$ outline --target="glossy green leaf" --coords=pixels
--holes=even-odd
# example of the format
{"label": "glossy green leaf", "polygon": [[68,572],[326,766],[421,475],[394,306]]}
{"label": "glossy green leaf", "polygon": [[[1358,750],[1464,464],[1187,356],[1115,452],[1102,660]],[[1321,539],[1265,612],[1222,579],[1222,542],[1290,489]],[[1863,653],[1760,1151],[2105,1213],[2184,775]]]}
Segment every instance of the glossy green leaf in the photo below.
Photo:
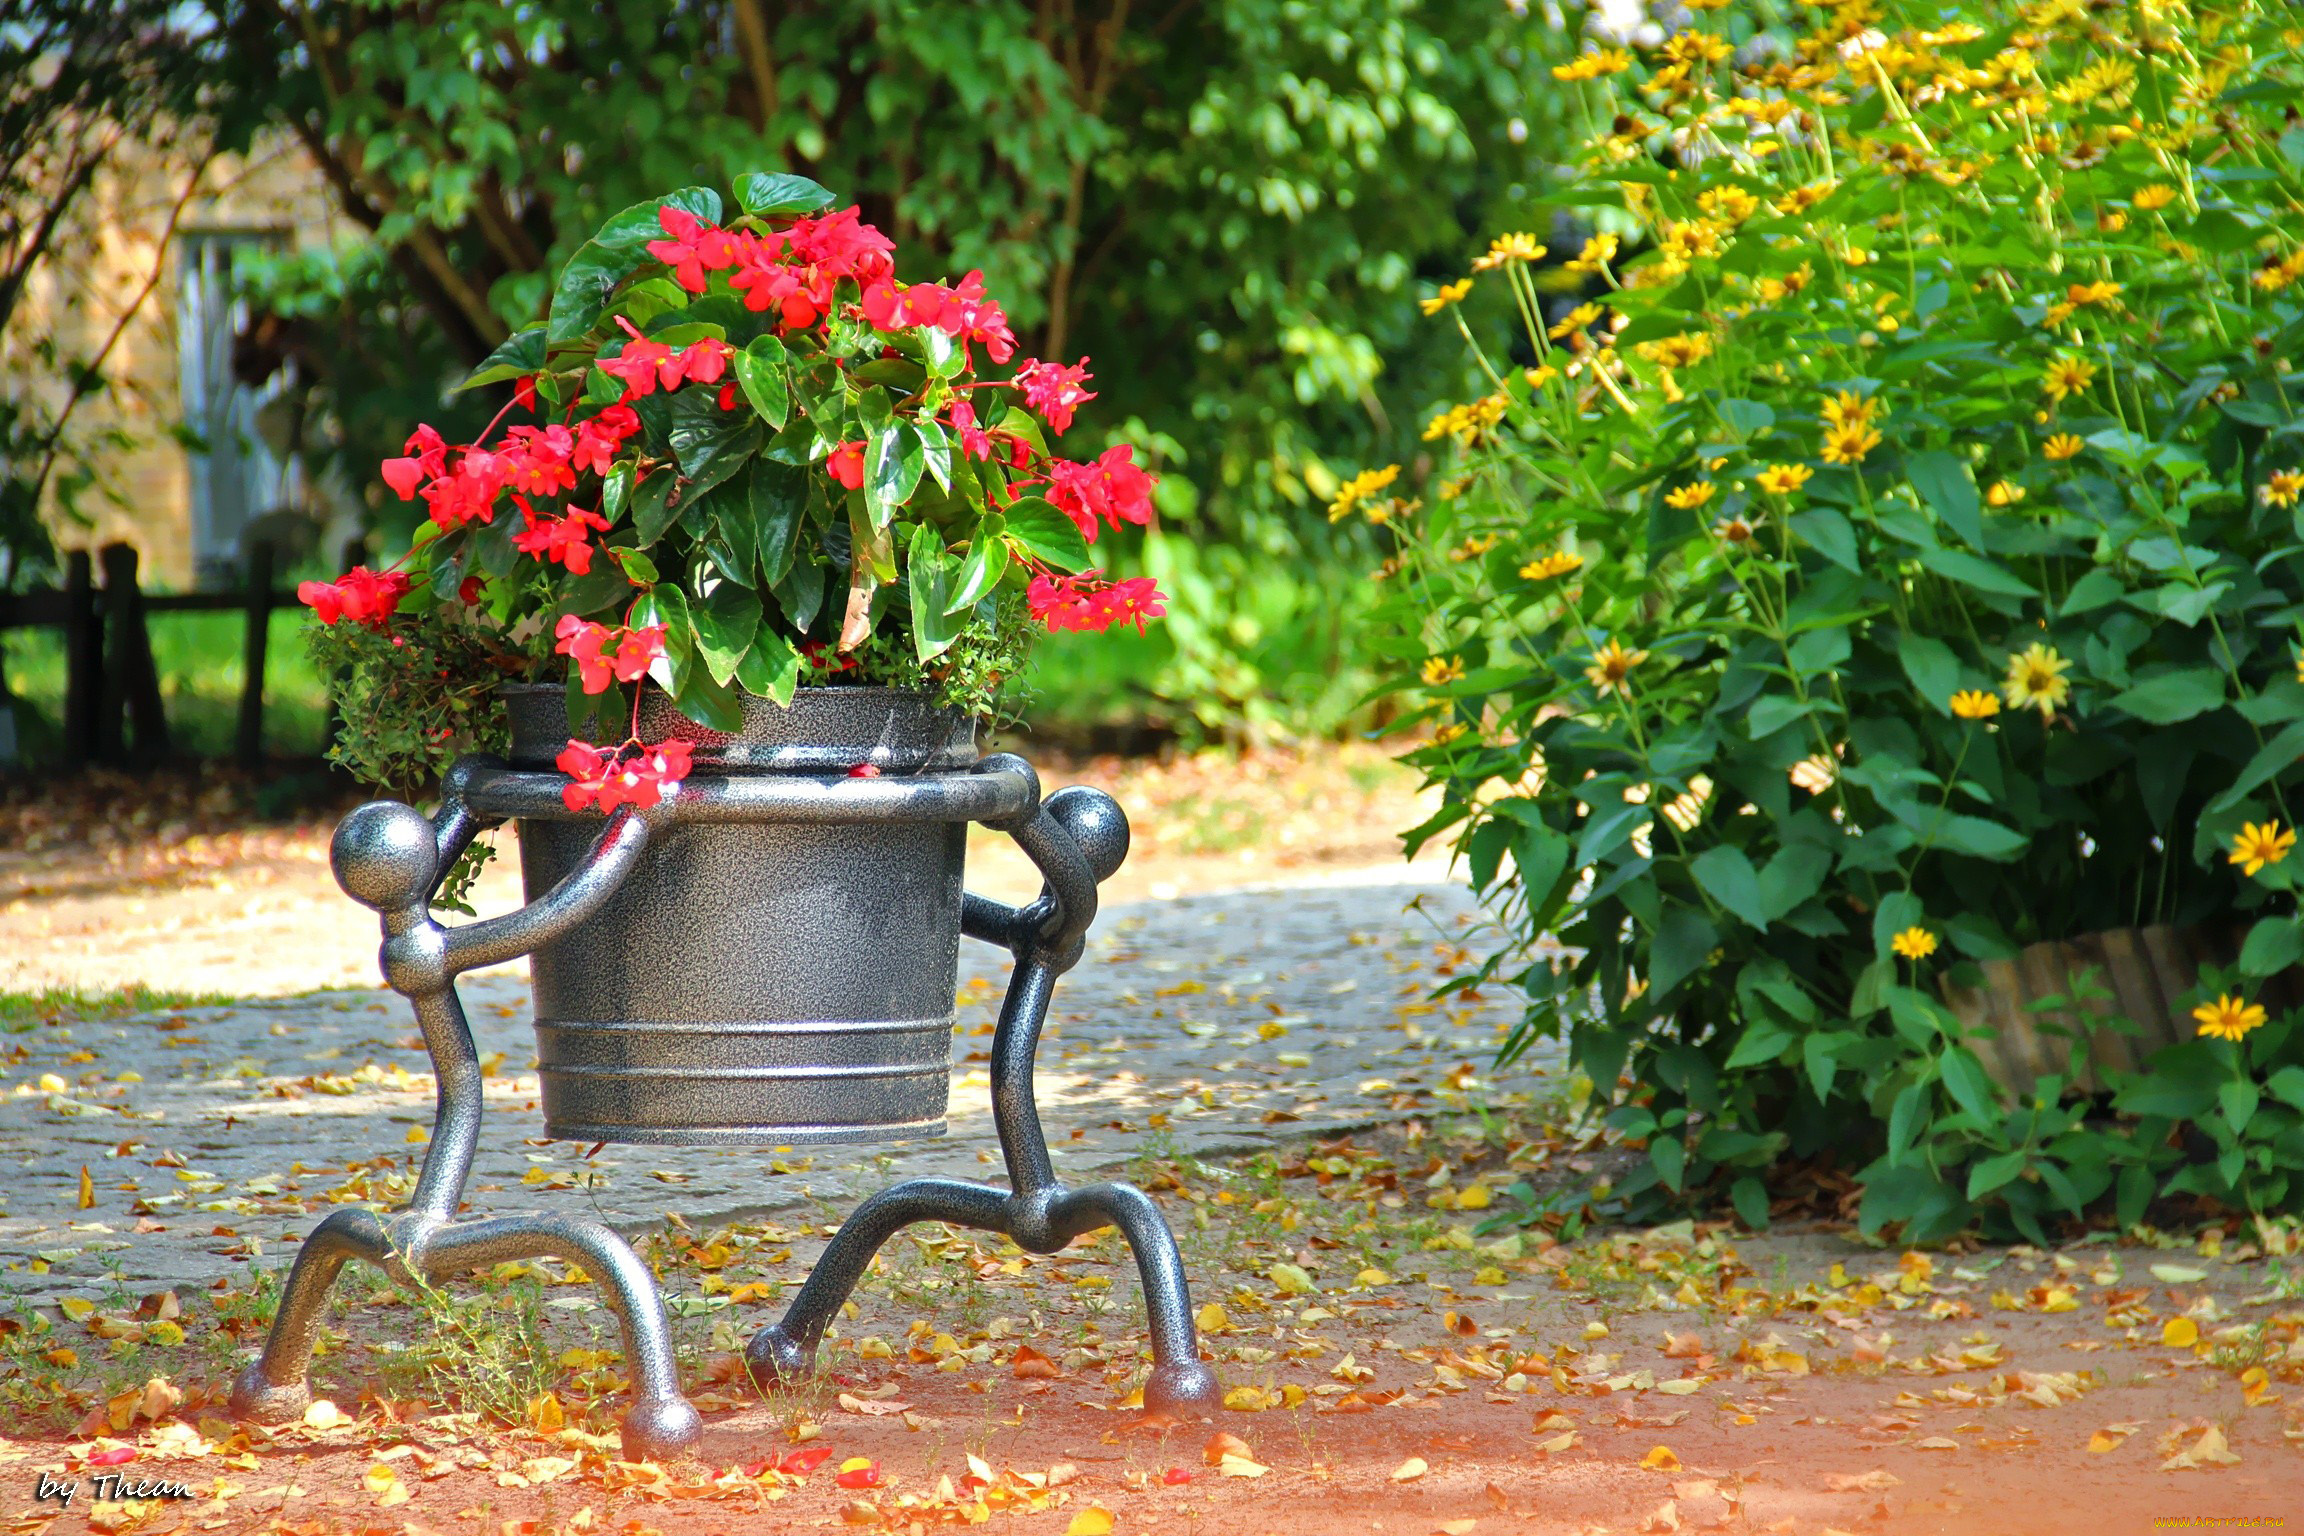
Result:
{"label": "glossy green leaf", "polygon": [[535,374],[544,367],[548,348],[545,327],[537,326],[518,331],[496,347],[466,378],[458,389],[466,390]]}
{"label": "glossy green leaf", "polygon": [[738,178],[735,187],[738,203],[744,212],[757,217],[774,218],[817,213],[832,206],[837,199],[834,193],[809,178],[789,173],[751,173]]}
{"label": "glossy green leaf", "polygon": [[735,680],[747,691],[756,696],[766,698],[782,707],[789,707],[797,688],[800,672],[800,654],[790,641],[780,634],[764,629],[759,632],[737,667]]}
{"label": "glossy green leaf", "polygon": [[605,312],[617,287],[624,279],[654,262],[646,253],[647,242],[663,237],[659,213],[665,205],[680,207],[710,222],[718,222],[721,204],[718,194],[709,188],[693,187],[636,205],[614,216],[564,264],[550,302],[546,331],[552,345],[574,342],[589,332]]}
{"label": "glossy green leaf", "polygon": [[926,525],[914,526],[907,552],[907,574],[916,652],[921,663],[930,662],[947,650],[957,638],[965,620],[954,617],[952,600],[961,570],[961,561],[946,551],[942,538]]}
{"label": "glossy green leaf", "polygon": [[734,678],[740,661],[753,644],[763,610],[756,594],[732,582],[723,582],[689,607],[689,617],[696,641],[696,654],[716,683],[725,685]]}
{"label": "glossy green leaf", "polygon": [[762,334],[734,355],[733,365],[739,384],[752,408],[771,430],[781,429],[786,423],[791,408],[785,347],[774,335]]}
{"label": "glossy green leaf", "polygon": [[1061,572],[1083,571],[1091,564],[1088,545],[1073,520],[1041,497],[1025,496],[1006,508],[1004,514],[1007,535],[1030,555]]}
{"label": "glossy green leaf", "polygon": [[947,604],[947,612],[958,612],[972,606],[996,588],[1008,570],[1010,561],[1007,545],[997,532],[987,529],[979,532],[970,544],[953,584],[953,590]]}

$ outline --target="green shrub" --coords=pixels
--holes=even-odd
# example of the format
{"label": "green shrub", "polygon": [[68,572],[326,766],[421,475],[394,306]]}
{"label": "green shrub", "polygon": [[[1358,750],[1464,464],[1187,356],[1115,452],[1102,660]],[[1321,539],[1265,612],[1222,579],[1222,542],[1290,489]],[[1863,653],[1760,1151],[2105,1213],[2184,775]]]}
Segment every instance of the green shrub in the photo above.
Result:
{"label": "green shrub", "polygon": [[[1446,835],[1517,942],[1488,965],[1532,1000],[1511,1050],[1560,1029],[1646,1165],[1616,1190],[1636,1210],[1725,1195],[1755,1225],[1766,1220],[1769,1172],[1836,1162],[1864,1185],[1862,1224],[1926,1242],[1979,1221],[2039,1238],[2059,1213],[2137,1219],[2155,1196],[2189,1194],[2262,1210],[2304,1197],[2304,1037],[2293,1020],[2233,1012],[2302,948],[2283,843],[2245,875],[2231,850],[2292,827],[2304,745],[2304,418],[2291,362],[2304,347],[2304,68],[2294,10],[2249,0],[2207,8],[1847,0],[1799,38],[1760,33],[1714,5],[1650,52],[1591,51],[1561,70],[1594,132],[1574,173],[1531,210],[1589,220],[1592,242],[1546,267],[1533,237],[1509,236],[1424,307],[1461,328],[1489,392],[1432,420],[1446,460],[1413,502],[1380,470],[1338,498],[1398,535],[1383,576],[1401,689],[1432,736],[1412,753],[1447,796],[1411,843]],[[2026,944],[2121,925],[2258,919],[2235,974],[2205,974],[2200,1020],[2245,1038],[2190,1040],[2094,1102],[2058,1072],[2016,1097],[1997,1089],[1939,989]]]}

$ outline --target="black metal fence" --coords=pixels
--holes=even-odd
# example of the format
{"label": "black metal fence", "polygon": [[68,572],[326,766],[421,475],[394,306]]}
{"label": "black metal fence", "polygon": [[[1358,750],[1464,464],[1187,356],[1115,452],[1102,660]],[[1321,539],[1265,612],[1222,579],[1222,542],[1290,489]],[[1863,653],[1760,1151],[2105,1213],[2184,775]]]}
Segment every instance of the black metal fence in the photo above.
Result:
{"label": "black metal fence", "polygon": [[[0,630],[47,626],[63,630],[66,664],[61,754],[65,766],[151,767],[171,756],[170,735],[147,622],[153,613],[238,610],[244,614],[243,679],[235,732],[235,760],[252,767],[263,759],[264,688],[270,616],[274,609],[297,605],[293,589],[274,589],[276,557],[271,544],[258,542],[248,548],[241,590],[148,595],[139,586],[139,551],[124,542],[107,545],[93,556],[83,549],[69,552],[63,586],[0,594]],[[347,552],[347,565],[363,558],[356,549]]]}

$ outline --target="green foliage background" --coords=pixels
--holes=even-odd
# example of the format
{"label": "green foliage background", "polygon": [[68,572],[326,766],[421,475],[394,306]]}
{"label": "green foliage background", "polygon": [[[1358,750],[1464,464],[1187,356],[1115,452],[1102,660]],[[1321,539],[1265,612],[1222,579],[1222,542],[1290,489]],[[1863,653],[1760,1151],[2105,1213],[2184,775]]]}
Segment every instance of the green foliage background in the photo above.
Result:
{"label": "green foliage background", "polygon": [[1367,563],[1358,535],[1334,536],[1318,512],[1337,482],[1328,463],[1390,452],[1405,436],[1379,399],[1445,391],[1464,368],[1453,348],[1412,324],[1418,276],[1454,266],[1478,229],[1527,196],[1557,135],[1558,91],[1543,72],[1561,39],[1508,7],[1413,0],[1228,0],[1160,7],[990,0],[884,0],[770,7],[754,0],[414,4],[212,0],[207,11],[234,57],[218,84],[236,115],[291,132],[318,161],[365,240],[250,266],[251,289],[300,323],[286,345],[321,383],[354,483],[365,484],[414,419],[463,424],[438,404],[442,386],[542,309],[546,273],[608,213],[663,187],[764,168],[796,171],[851,193],[905,253],[901,277],[947,279],[979,266],[1033,354],[1092,358],[1100,394],[1077,431],[1154,444],[1161,473],[1177,622],[1135,653],[1138,672],[1066,667],[1075,647],[1050,646],[1047,668],[1080,711],[1164,716],[1194,730],[1334,729],[1357,696],[1363,608],[1341,576]]}
{"label": "green foliage background", "polygon": [[[1499,256],[1433,302],[1482,362],[1481,395],[1433,424],[1456,447],[1431,483],[1355,487],[1400,545],[1388,584],[1395,686],[1435,731],[1416,751],[1447,803],[1412,839],[1449,838],[1514,942],[1490,966],[1531,995],[1521,1035],[1564,1033],[1617,1133],[1646,1156],[1612,1193],[1633,1215],[1713,1200],[1762,1225],[1775,1192],[1815,1193],[1819,1169],[1861,1185],[1863,1227],[1928,1242],[1977,1225],[2038,1240],[2060,1219],[2138,1221],[2157,1197],[2274,1211],[2304,1202],[2304,1023],[2271,982],[2304,955],[2295,871],[2283,844],[2250,869],[2233,851],[2294,829],[2304,765],[2304,414],[2293,369],[2304,348],[2304,35],[2292,7],[2243,1],[2196,17],[2184,9],[1859,0],[1811,13],[1807,34],[1759,34],[1738,9],[1703,11],[1653,49],[1591,52],[1576,90],[1591,129],[1573,178],[1546,199],[1622,236],[1620,248]],[[2247,936],[2176,1008],[2187,1035],[2136,1072],[2085,1071],[2086,1041],[2030,1081],[1996,1081],[1946,992],[2033,943],[2158,922]]]}

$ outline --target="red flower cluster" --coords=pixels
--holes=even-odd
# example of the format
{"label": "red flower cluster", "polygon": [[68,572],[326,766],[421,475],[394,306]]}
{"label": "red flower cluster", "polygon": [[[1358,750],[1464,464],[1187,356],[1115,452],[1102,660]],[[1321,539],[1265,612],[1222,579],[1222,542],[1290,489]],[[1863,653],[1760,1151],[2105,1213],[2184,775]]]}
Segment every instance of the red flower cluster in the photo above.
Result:
{"label": "red flower cluster", "polygon": [[722,230],[677,207],[664,206],[658,219],[668,238],[648,243],[648,254],[672,267],[675,280],[690,293],[705,292],[711,271],[730,271],[730,284],[753,312],[775,309],[787,330],[812,326],[832,307],[836,283],[849,277],[862,286],[884,280],[893,269],[893,243],[877,229],[860,221],[859,210],[851,206],[816,218],[801,218],[787,229],[758,236]]}
{"label": "red flower cluster", "polygon": [[572,780],[562,790],[564,803],[574,812],[596,806],[605,815],[624,805],[645,808],[659,804],[664,789],[682,782],[691,769],[692,743],[671,739],[648,746],[633,740],[606,750],[572,739],[556,760],[556,766]]}
{"label": "red flower cluster", "polygon": [[[615,405],[573,425],[519,426],[508,429],[504,442],[492,451],[476,444],[452,449],[431,426],[422,426],[406,441],[406,456],[385,460],[380,468],[387,485],[404,501],[423,495],[431,520],[446,530],[492,520],[497,497],[508,491],[520,502],[530,530],[514,540],[527,550],[540,523],[524,498],[552,496],[575,489],[580,471],[606,473],[624,441],[640,430],[639,416],[627,406]],[[717,354],[675,362],[690,377],[718,377],[725,367],[726,344],[698,343],[722,349]],[[555,548],[582,537],[580,526],[570,529]],[[581,574],[588,565],[571,561],[570,568]],[[595,521],[591,525],[604,531],[607,524]],[[458,455],[451,468],[449,453]]]}
{"label": "red flower cluster", "polygon": [[596,513],[570,504],[561,518],[541,517],[523,503],[524,530],[512,537],[515,548],[534,557],[541,563],[560,562],[574,575],[588,574],[594,549],[588,542],[588,531],[607,532],[610,526],[607,520]]}
{"label": "red flower cluster", "polygon": [[1079,363],[1069,366],[1029,359],[1021,365],[1012,382],[1023,394],[1028,405],[1041,412],[1054,432],[1060,434],[1069,429],[1078,406],[1098,396],[1082,387],[1090,378],[1087,367],[1089,359],[1083,357]]}
{"label": "red flower cluster", "polygon": [[687,382],[717,383],[723,376],[734,350],[726,341],[703,338],[681,349],[646,338],[621,314],[615,319],[629,338],[618,356],[597,358],[599,369],[625,385],[624,401],[652,394],[659,385],[668,392]]}
{"label": "red flower cluster", "polygon": [[623,441],[639,431],[641,426],[639,416],[628,406],[620,404],[604,408],[595,417],[576,424],[576,445],[569,461],[576,470],[593,472],[605,476],[610,470]]}
{"label": "red flower cluster", "polygon": [[1053,631],[1106,632],[1114,623],[1133,623],[1141,633],[1146,622],[1164,615],[1164,599],[1151,576],[1106,583],[1097,580],[1097,571],[1078,576],[1034,575],[1026,591],[1030,615]]}
{"label": "red flower cluster", "polygon": [[889,277],[869,285],[863,291],[862,306],[866,319],[878,330],[888,331],[926,325],[943,331],[961,342],[964,349],[972,342],[983,341],[993,362],[1005,363],[1012,357],[1017,343],[1000,305],[985,297],[981,270],[973,270],[955,287],[926,283],[900,287]]}
{"label": "red flower cluster", "polygon": [[322,624],[333,625],[341,619],[382,629],[403,597],[413,588],[410,576],[397,570],[375,573],[362,566],[357,566],[334,583],[303,581],[297,589],[298,601],[313,608]]}
{"label": "red flower cluster", "polygon": [[1100,518],[1116,530],[1123,523],[1148,524],[1153,512],[1151,496],[1157,478],[1134,464],[1132,446],[1123,444],[1110,448],[1091,463],[1082,464],[1051,458],[1047,472],[1047,500],[1070,516],[1090,544],[1098,538]]}
{"label": "red flower cluster", "polygon": [[603,693],[614,681],[632,683],[646,675],[653,662],[665,655],[666,626],[661,624],[636,628],[607,626],[564,613],[557,624],[555,653],[569,656],[576,662],[585,694]]}

